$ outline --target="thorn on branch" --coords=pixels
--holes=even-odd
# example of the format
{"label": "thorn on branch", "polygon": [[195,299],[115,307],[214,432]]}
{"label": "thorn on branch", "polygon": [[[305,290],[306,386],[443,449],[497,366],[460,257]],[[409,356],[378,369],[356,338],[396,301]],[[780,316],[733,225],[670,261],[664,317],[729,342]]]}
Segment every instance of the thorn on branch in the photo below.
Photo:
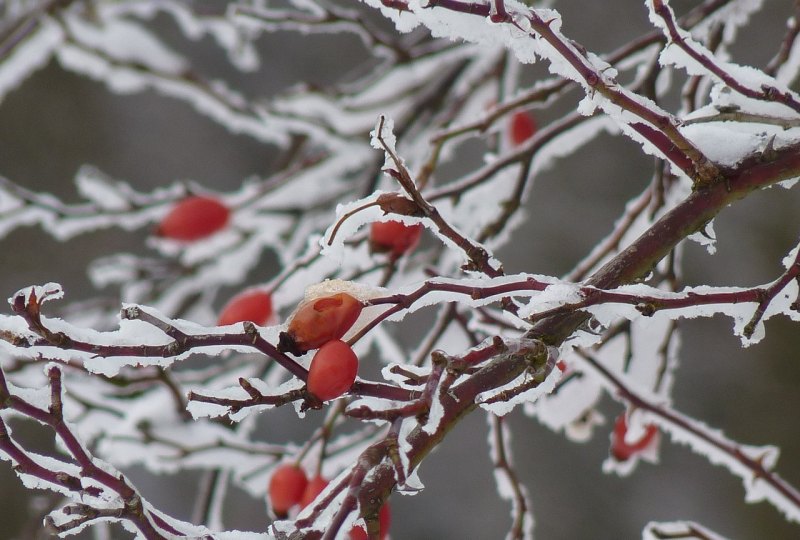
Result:
{"label": "thorn on branch", "polygon": [[11,305],[13,311],[24,319],[32,331],[54,345],[61,348],[69,348],[73,342],[67,335],[62,332],[53,332],[46,328],[41,320],[41,306],[49,297],[61,294],[61,289],[45,290],[41,298],[37,298],[36,291],[36,287],[30,287],[19,292],[14,296]]}
{"label": "thorn on branch", "polygon": [[138,306],[128,306],[121,309],[120,314],[121,319],[126,320],[138,320],[141,315],[141,308]]}
{"label": "thorn on branch", "polygon": [[503,23],[512,22],[512,17],[507,11],[504,4],[504,0],[491,0],[490,5],[490,13],[489,18],[491,22],[496,23]]}
{"label": "thorn on branch", "polygon": [[245,334],[251,338],[251,343],[255,344],[258,339],[260,335],[254,323],[250,321],[243,321],[243,330]]}
{"label": "thorn on branch", "polygon": [[257,399],[263,395],[257,390],[244,378],[240,377],[238,381],[240,386],[252,397],[250,398]]}
{"label": "thorn on branch", "polygon": [[769,139],[766,144],[759,157],[760,161],[767,163],[771,162],[777,159],[778,154],[774,146],[776,135],[773,134]]}
{"label": "thorn on branch", "polygon": [[448,363],[448,357],[441,351],[436,350],[431,353],[432,362],[433,366],[430,373],[427,377],[425,388],[419,397],[404,406],[385,410],[374,410],[366,406],[362,406],[347,410],[345,414],[354,418],[363,419],[381,419],[393,421],[404,417],[416,416],[420,425],[424,425],[427,420],[433,397]]}
{"label": "thorn on branch", "polygon": [[654,303],[647,302],[643,302],[635,305],[635,309],[640,312],[643,316],[647,317],[651,317],[656,313],[657,309]]}
{"label": "thorn on branch", "polygon": [[399,365],[394,365],[389,368],[389,372],[398,375],[400,375],[406,378],[405,383],[407,384],[419,386],[425,384],[428,377],[427,375],[419,375],[408,370]]}
{"label": "thorn on branch", "polygon": [[402,12],[405,11],[410,11],[408,3],[402,0],[381,0],[382,5],[389,8],[398,10]]}

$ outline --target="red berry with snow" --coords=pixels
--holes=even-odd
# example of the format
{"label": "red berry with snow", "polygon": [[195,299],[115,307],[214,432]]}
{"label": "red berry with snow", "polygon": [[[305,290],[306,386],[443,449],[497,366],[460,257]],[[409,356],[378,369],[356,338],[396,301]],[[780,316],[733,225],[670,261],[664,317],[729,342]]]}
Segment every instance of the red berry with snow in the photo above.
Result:
{"label": "red berry with snow", "polygon": [[215,198],[200,196],[192,196],[179,201],[162,220],[156,230],[156,234],[162,237],[185,242],[193,242],[212,235],[225,227],[229,221],[230,211],[227,206]]}
{"label": "red berry with snow", "polygon": [[355,380],[358,369],[358,358],[349,345],[339,339],[326,342],[315,354],[310,365],[307,382],[307,388],[309,392],[321,400],[325,401],[337,398],[349,390]]}
{"label": "red berry with snow", "polygon": [[362,309],[361,301],[346,293],[340,293],[316,299],[302,304],[292,317],[287,330],[281,337],[280,349],[297,354],[320,347],[327,342],[340,339],[352,326],[358,318]]}

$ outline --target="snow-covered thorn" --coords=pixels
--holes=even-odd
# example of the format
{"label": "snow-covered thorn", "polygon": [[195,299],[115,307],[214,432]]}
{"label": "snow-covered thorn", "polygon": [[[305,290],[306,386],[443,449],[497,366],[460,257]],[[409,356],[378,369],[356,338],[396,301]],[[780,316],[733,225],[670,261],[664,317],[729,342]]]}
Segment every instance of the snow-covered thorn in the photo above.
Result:
{"label": "snow-covered thorn", "polygon": [[56,472],[55,476],[56,480],[63,484],[65,484],[70,481],[72,477],[68,474],[62,471],[58,471],[60,472]]}
{"label": "snow-covered thorn", "polygon": [[759,157],[760,161],[765,162],[771,162],[778,158],[777,153],[774,147],[774,143],[776,136],[774,133],[768,140],[766,144]]}
{"label": "snow-covered thorn", "polygon": [[245,321],[243,324],[243,329],[245,334],[250,337],[253,344],[257,341],[260,335],[254,324],[250,321]]}
{"label": "snow-covered thorn", "polygon": [[122,308],[120,314],[121,318],[125,320],[136,320],[140,318],[142,311],[139,306],[127,306]]}
{"label": "snow-covered thorn", "polygon": [[256,389],[244,378],[240,377],[238,381],[240,386],[254,399],[258,399],[264,396]]}
{"label": "snow-covered thorn", "polygon": [[635,309],[643,315],[647,317],[653,316],[657,310],[655,304],[647,302],[643,302],[635,305]]}
{"label": "snow-covered thorn", "polygon": [[[382,5],[386,7],[400,11],[410,11],[408,3],[401,0],[381,0]],[[428,7],[423,5],[420,7]],[[422,3],[425,4],[424,0]]]}
{"label": "snow-covered thorn", "polygon": [[141,515],[143,511],[143,508],[140,497],[137,494],[124,500],[124,504],[127,511],[134,515]]}

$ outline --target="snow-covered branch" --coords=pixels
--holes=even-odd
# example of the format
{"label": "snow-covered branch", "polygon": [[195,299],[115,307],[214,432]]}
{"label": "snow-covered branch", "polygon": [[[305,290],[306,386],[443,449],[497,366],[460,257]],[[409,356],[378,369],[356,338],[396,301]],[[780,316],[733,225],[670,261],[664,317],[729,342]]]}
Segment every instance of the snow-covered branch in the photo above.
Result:
{"label": "snow-covered branch", "polygon": [[[646,0],[623,11],[630,30],[604,36],[610,51],[592,51],[568,4],[501,0],[366,0],[344,4],[322,0],[237,0],[216,5],[172,0],[13,0],[0,6],[0,113],[19,99],[13,117],[41,107],[27,87],[60,93],[63,73],[89,81],[86,92],[105,98],[92,130],[123,130],[129,102],[165,105],[152,133],[162,156],[128,159],[137,169],[83,155],[51,185],[22,148],[0,159],[28,158],[0,171],[0,243],[10,310],[0,315],[0,452],[27,488],[49,490],[65,500],[45,521],[60,536],[115,523],[140,538],[289,539],[378,539],[393,536],[442,536],[440,526],[458,526],[442,511],[409,518],[394,494],[424,494],[422,479],[471,474],[473,465],[456,463],[437,472],[423,466],[435,450],[459,447],[460,425],[477,413],[489,423],[487,473],[510,508],[511,521],[492,537],[533,538],[534,524],[562,518],[538,514],[537,482],[527,482],[528,471],[543,465],[514,446],[543,426],[579,442],[610,430],[611,447],[603,471],[630,475],[641,460],[656,464],[670,437],[744,480],[747,503],[765,499],[793,523],[800,521],[800,494],[775,468],[777,447],[738,444],[672,405],[683,329],[699,317],[728,316],[744,347],[766,338],[766,322],[779,317],[799,322],[800,256],[797,240],[782,235],[797,225],[754,194],[771,188],[793,198],[800,173],[800,44],[797,6],[781,8],[786,27],[758,31],[775,37],[771,46],[749,40],[764,65],[744,65],[737,50],[764,10],[779,7],[752,0],[699,0],[682,15],[666,0]],[[783,267],[749,282],[732,266],[719,281],[685,281],[689,241],[716,248],[717,219],[746,198],[764,220],[777,220]],[[174,144],[206,139],[205,125],[256,149],[250,177],[211,170],[204,181],[180,176],[159,187],[141,183],[174,148],[159,136],[181,107],[199,119]],[[172,517],[157,509],[140,472],[168,484],[192,476],[190,511]],[[650,522],[643,529],[646,538],[721,537],[693,521]],[[43,162],[57,161],[50,132],[16,125],[4,118],[22,138],[31,129]],[[230,510],[237,496],[266,502],[263,513],[242,526]],[[17,428],[28,421],[56,435],[56,449],[43,450]],[[57,285],[76,281],[62,273],[77,263],[102,295]],[[626,405],[608,430],[603,425],[606,395]],[[99,234],[125,238],[125,252],[112,253]],[[740,260],[770,261],[742,240]],[[215,163],[226,152],[212,143],[199,163]],[[65,243],[70,264],[61,265],[50,241]],[[596,221],[590,207],[608,208],[619,217]],[[618,180],[602,168],[607,160],[629,175]],[[28,277],[33,252],[46,279]],[[558,463],[552,475],[570,475],[570,464]],[[606,20],[583,25],[606,33]],[[543,425],[520,429],[526,415]],[[590,163],[575,179],[571,165]],[[610,528],[593,535],[626,536]],[[591,7],[610,17],[612,7]]]}

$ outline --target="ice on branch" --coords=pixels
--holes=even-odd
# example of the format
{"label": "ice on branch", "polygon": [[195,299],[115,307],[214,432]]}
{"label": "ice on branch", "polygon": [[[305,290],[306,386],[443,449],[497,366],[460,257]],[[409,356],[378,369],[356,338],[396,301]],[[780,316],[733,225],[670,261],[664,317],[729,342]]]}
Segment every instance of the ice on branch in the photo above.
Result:
{"label": "ice on branch", "polygon": [[[16,232],[34,226],[63,243],[110,227],[128,235],[126,253],[104,253],[85,265],[98,297],[45,304],[65,295],[57,283],[24,288],[10,298],[11,310],[0,315],[0,455],[27,488],[49,490],[64,498],[47,517],[47,529],[63,536],[97,525],[98,538],[116,531],[143,538],[271,539],[348,537],[352,526],[375,528],[379,505],[399,494],[415,495],[434,477],[424,461],[442,445],[459,446],[459,423],[471,414],[487,415],[489,460],[498,495],[510,508],[508,525],[491,531],[511,539],[531,539],[534,521],[525,478],[513,461],[511,412],[515,407],[573,442],[612,438],[605,471],[628,475],[642,458],[656,463],[660,444],[679,442],[743,480],[746,502],[765,501],[800,523],[800,493],[775,472],[778,450],[770,444],[746,446],[672,407],[682,327],[698,317],[727,316],[745,347],[764,338],[764,322],[779,314],[800,322],[800,246],[791,250],[769,283],[747,287],[733,274],[720,286],[682,282],[684,239],[713,247],[718,214],[740,199],[774,184],[792,187],[800,176],[800,97],[795,90],[800,69],[800,28],[794,8],[753,0],[704,0],[674,14],[666,0],[648,0],[646,9],[629,10],[631,36],[610,32],[607,52],[590,51],[569,33],[574,23],[555,9],[513,0],[368,0],[346,7],[317,0],[205,2],[139,0],[51,1],[11,0],[0,8],[0,101],[29,78],[16,99],[25,104],[65,71],[93,82],[90,91],[183,105],[231,134],[249,136],[256,173],[244,179],[209,171],[221,191],[179,176],[168,185],[144,192],[137,181],[159,164],[149,158],[122,160],[144,168],[112,178],[90,164],[81,166],[70,191],[70,170],[58,172],[59,189],[42,186],[34,171],[0,179],[0,231],[14,273]],[[564,182],[541,182],[543,173],[566,161],[593,160],[594,145],[620,135],[634,141],[634,155],[610,156],[632,176],[605,178],[602,163],[574,180],[584,194],[621,212],[617,220],[558,211]],[[150,504],[119,470],[135,466],[152,475],[192,475],[192,524],[167,516]],[[357,371],[335,399],[321,400],[306,385],[314,352],[340,337],[357,357]],[[225,223],[199,239],[172,237],[152,228],[175,205],[194,195],[218,198]],[[269,478],[285,463],[297,464],[308,480],[329,482],[322,492],[293,494],[288,514],[274,522],[264,501]],[[744,37],[756,34],[766,9],[787,19],[758,67],[737,63]],[[388,221],[422,225],[415,249],[382,251],[371,224]],[[347,329],[303,342],[299,326],[340,301],[348,306]],[[238,487],[262,509],[258,533],[228,530],[237,491]],[[719,536],[690,521],[647,524],[643,537]],[[223,317],[231,300],[254,288],[269,318]],[[22,421],[56,436],[54,455],[32,451]],[[399,510],[390,536],[403,536],[416,518]],[[507,257],[541,252],[557,250],[557,262]],[[322,43],[331,66],[305,62]],[[571,251],[593,238],[601,238],[580,261]],[[618,402],[613,427],[605,419],[607,396]],[[638,192],[630,202],[595,196]],[[41,271],[60,272],[58,261],[43,260]],[[563,277],[536,273],[551,262]],[[38,122],[23,125],[44,141]],[[175,144],[208,138],[198,131]],[[175,157],[167,146],[157,160]],[[578,240],[565,235],[582,226]],[[30,77],[49,62],[46,74]]]}
{"label": "ice on branch", "polygon": [[94,167],[82,166],[76,175],[75,180],[78,191],[88,202],[71,205],[65,204],[51,194],[34,192],[22,186],[0,177],[0,238],[17,228],[38,224],[53,237],[62,242],[79,235],[110,227],[120,227],[127,230],[135,230],[155,221],[165,212],[165,203],[171,203],[186,194],[186,186],[180,183],[160,188],[149,194],[137,192],[128,184],[108,177]]}
{"label": "ice on branch", "polygon": [[671,537],[678,538],[697,538],[705,540],[726,540],[726,538],[697,523],[690,521],[673,521],[671,522],[649,522],[642,532],[642,540],[658,540]]}
{"label": "ice on branch", "polygon": [[[198,388],[195,393],[206,395],[210,393],[211,400],[205,401],[194,399],[189,401],[187,408],[194,418],[214,418],[226,415],[234,422],[240,422],[249,415],[273,408],[279,404],[247,404],[248,399],[252,398],[252,394],[245,390],[242,385],[209,391],[205,388]],[[276,387],[270,387],[265,381],[258,379],[248,379],[247,384],[263,395],[279,397],[299,390],[305,386],[303,382],[293,378]],[[235,403],[241,402],[242,406]]]}
{"label": "ice on branch", "polygon": [[64,68],[105,83],[113,92],[125,94],[153,89],[167,96],[188,102],[199,112],[209,117],[234,133],[242,133],[262,141],[277,144],[285,144],[288,140],[288,122],[268,115],[265,111],[249,107],[243,96],[230,88],[222,81],[204,82],[189,78],[173,64],[170,69],[158,69],[154,66],[147,70],[141,70],[139,64],[110,57],[106,51],[81,43],[67,43],[56,51],[56,56]]}
{"label": "ice on branch", "polygon": [[506,540],[520,539],[532,540],[535,522],[532,511],[530,498],[526,486],[521,484],[513,467],[514,461],[512,453],[511,436],[511,431],[501,418],[487,414],[489,456],[493,463],[495,484],[500,497],[511,504],[510,512],[512,521],[512,525],[506,536]]}
{"label": "ice on branch", "polygon": [[85,166],[79,170],[75,178],[76,187],[81,195],[102,209],[108,211],[122,211],[130,208],[130,188],[128,184],[110,179],[94,168]]}
{"label": "ice on branch", "polygon": [[656,424],[677,443],[689,446],[693,451],[706,457],[710,463],[722,466],[743,480],[746,503],[754,503],[766,500],[783,512],[787,519],[800,523],[800,510],[797,505],[800,493],[773,474],[779,455],[779,449],[773,445],[755,446],[741,445],[725,437],[720,430],[713,429],[701,422],[688,417],[665,407],[663,415],[649,414],[643,415],[647,421]]}
{"label": "ice on branch", "polygon": [[[751,93],[756,95],[768,89],[773,92],[788,96],[787,101],[797,102],[798,96],[785,85],[758,69],[721,60],[704,46],[693,39],[690,34],[676,25],[675,17],[667,0],[647,3],[650,13],[650,20],[656,28],[660,28],[669,39],[669,43],[662,51],[659,60],[662,65],[672,65],[684,70],[690,75],[709,75],[725,84],[735,86],[730,90],[742,93]],[[772,108],[783,112],[782,116],[798,110],[789,103],[773,103]],[[763,101],[773,101],[764,94]],[[661,9],[656,8],[657,3]]]}
{"label": "ice on branch", "polygon": [[764,6],[764,0],[731,0],[710,13],[691,29],[692,37],[706,43],[709,39],[714,29],[722,26],[723,36],[723,42],[727,44],[733,42],[737,37],[739,33]]}
{"label": "ice on branch", "polygon": [[43,18],[28,37],[11,50],[10,55],[0,65],[0,104],[8,94],[21,84],[37,70],[43,68],[62,43],[65,36],[62,28],[54,21],[48,18]]}
{"label": "ice on branch", "polygon": [[[535,418],[554,432],[562,432],[571,440],[584,443],[592,437],[595,427],[604,423],[604,418],[593,409],[603,395],[603,387],[591,374],[582,372],[578,374],[568,368],[567,374],[561,374],[560,369],[554,370],[550,377],[556,379],[556,386],[552,391],[524,404],[524,414]],[[575,362],[570,360],[570,355],[565,355],[562,359],[568,367]]]}
{"label": "ice on branch", "polygon": [[44,303],[48,301],[62,299],[64,295],[63,289],[60,284],[51,282],[41,286],[33,286],[27,287],[16,292],[13,296],[8,298],[8,303],[13,306],[18,304],[25,309],[30,308],[38,311],[39,307]]}
{"label": "ice on branch", "polygon": [[99,51],[114,61],[140,64],[152,70],[177,73],[187,69],[187,63],[184,58],[168,48],[143,26],[132,21],[115,18],[106,19],[99,24],[95,23],[91,24],[80,16],[68,15],[64,18],[68,35],[73,39],[79,40],[82,45]]}
{"label": "ice on branch", "polygon": [[375,127],[370,133],[370,144],[374,149],[385,151],[385,161],[383,167],[386,169],[394,169],[405,164],[401,161],[398,165],[393,158],[398,156],[396,146],[397,140],[394,131],[394,120],[390,117],[382,115],[379,118]]}
{"label": "ice on branch", "polygon": [[204,12],[177,0],[164,0],[157,2],[124,2],[102,3],[95,8],[102,20],[135,18],[151,23],[159,14],[165,14],[172,18],[183,36],[194,42],[210,36],[216,44],[225,51],[231,64],[238,69],[244,71],[252,71],[258,68],[260,63],[258,52],[252,43],[255,37],[253,32],[237,24],[225,15],[225,6]]}
{"label": "ice on branch", "polygon": [[612,297],[619,293],[623,303],[617,303],[615,299],[601,305],[587,307],[587,311],[591,313],[599,324],[609,327],[621,317],[632,321],[642,317],[666,317],[674,320],[713,316],[723,314],[733,319],[733,333],[740,337],[745,347],[759,342],[765,335],[764,322],[773,316],[781,314],[789,316],[793,320],[800,320],[800,315],[790,307],[797,301],[800,292],[797,281],[791,278],[797,274],[792,272],[769,284],[755,288],[697,286],[686,288],[676,293],[663,291],[639,284],[620,287],[612,293]]}
{"label": "ice on branch", "polygon": [[[110,376],[116,375],[124,366],[157,366],[166,367],[199,351],[208,355],[219,355],[230,350],[244,352],[252,349],[242,341],[226,344],[220,337],[225,335],[223,329],[210,329],[191,322],[168,318],[156,310],[135,305],[124,305],[118,330],[105,332],[78,327],[58,318],[48,318],[41,315],[40,308],[43,302],[64,296],[60,285],[51,283],[44,286],[36,286],[23,289],[9,299],[16,312],[25,319],[31,331],[39,335],[38,339],[30,339],[22,346],[14,346],[14,340],[10,341],[15,353],[23,357],[34,358],[43,354],[66,362],[79,361],[84,368],[94,373]],[[185,341],[179,342],[171,336],[178,333]],[[19,327],[19,322],[13,322],[8,331]],[[193,336],[198,340],[195,344],[187,343]]]}
{"label": "ice on branch", "polygon": [[510,346],[506,354],[513,356],[521,356],[529,364],[529,368],[514,380],[501,387],[480,394],[475,398],[480,407],[497,416],[502,417],[512,411],[516,406],[526,403],[533,403],[542,396],[549,394],[553,391],[562,374],[561,370],[555,366],[558,356],[558,349],[553,347],[546,347],[542,342],[522,339],[507,342]]}

